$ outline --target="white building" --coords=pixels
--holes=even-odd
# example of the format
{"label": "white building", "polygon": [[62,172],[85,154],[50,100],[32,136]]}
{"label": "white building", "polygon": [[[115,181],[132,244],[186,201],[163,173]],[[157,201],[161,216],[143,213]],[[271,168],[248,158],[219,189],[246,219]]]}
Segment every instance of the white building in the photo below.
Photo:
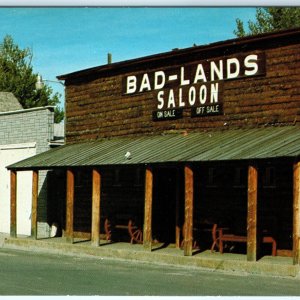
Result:
{"label": "white building", "polygon": [[[12,93],[0,92],[0,232],[6,233],[10,233],[10,176],[6,166],[48,150],[53,147],[63,144],[63,126],[54,125],[54,107],[50,106],[27,109],[23,109],[19,102]],[[32,171],[24,171],[18,174],[17,193],[20,200],[17,207],[18,233],[24,235],[31,235],[31,204],[32,182]],[[39,232],[41,235],[48,236],[50,223],[49,218],[47,199],[48,194],[47,189],[47,171],[43,171],[39,179]],[[59,132],[60,136],[56,136],[55,131]]]}

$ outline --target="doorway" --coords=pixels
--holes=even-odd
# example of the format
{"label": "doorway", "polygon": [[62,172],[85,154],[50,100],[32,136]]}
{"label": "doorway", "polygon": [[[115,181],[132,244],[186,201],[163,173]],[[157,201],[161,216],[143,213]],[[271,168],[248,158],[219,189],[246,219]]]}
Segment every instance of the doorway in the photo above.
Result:
{"label": "doorway", "polygon": [[179,168],[157,168],[154,172],[153,195],[153,213],[152,224],[153,240],[167,244],[174,244],[176,241],[176,228],[182,228],[184,216],[184,191],[183,187],[184,183],[183,178],[183,171]]}

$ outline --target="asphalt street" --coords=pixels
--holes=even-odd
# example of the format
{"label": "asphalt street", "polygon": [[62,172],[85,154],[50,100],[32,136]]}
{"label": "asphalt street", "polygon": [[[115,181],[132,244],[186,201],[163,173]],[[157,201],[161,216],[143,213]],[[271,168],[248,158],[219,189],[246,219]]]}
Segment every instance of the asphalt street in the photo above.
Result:
{"label": "asphalt street", "polygon": [[151,296],[155,295],[164,296],[273,296],[300,296],[300,278],[283,278],[234,273],[219,272],[171,266],[119,260],[114,260],[88,256],[79,256],[75,257],[5,249],[0,249],[0,295],[59,295],[63,296],[70,295],[129,296]]}

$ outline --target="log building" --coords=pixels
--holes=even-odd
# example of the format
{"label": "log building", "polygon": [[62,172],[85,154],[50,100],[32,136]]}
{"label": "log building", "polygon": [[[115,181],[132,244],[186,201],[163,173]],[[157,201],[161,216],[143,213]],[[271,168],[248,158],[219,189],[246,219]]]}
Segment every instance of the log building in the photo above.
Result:
{"label": "log building", "polygon": [[16,222],[15,207],[17,202],[14,186],[18,170],[33,170],[32,236],[36,236],[36,227],[38,199],[37,186],[39,171],[44,170],[53,170],[53,182],[58,190],[54,200],[57,204],[57,221],[61,226],[65,237],[71,242],[78,236],[91,238],[93,245],[98,246],[102,235],[109,230],[118,240],[128,239],[128,233],[122,234],[122,226],[126,226],[128,220],[132,221],[145,248],[151,250],[154,243],[159,242],[183,247],[183,255],[192,255],[194,246],[203,251],[211,248],[212,242],[211,229],[213,224],[227,229],[230,235],[241,238],[246,243],[234,243],[234,249],[223,250],[244,253],[250,262],[270,254],[271,240],[276,246],[276,255],[292,255],[294,264],[299,264],[300,214],[300,160],[300,29],[284,31],[224,41],[105,65],[58,76],[58,80],[65,80],[66,94],[66,145],[9,166],[11,173],[11,235],[16,236]]}

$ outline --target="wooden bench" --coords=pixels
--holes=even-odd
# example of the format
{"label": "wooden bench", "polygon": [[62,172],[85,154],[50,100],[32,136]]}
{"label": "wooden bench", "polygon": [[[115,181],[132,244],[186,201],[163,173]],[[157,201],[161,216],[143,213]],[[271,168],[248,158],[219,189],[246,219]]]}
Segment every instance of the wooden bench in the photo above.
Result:
{"label": "wooden bench", "polygon": [[106,235],[106,239],[107,241],[112,239],[112,230],[116,229],[127,230],[130,238],[130,243],[133,244],[134,242],[137,243],[142,244],[143,242],[143,234],[142,230],[135,226],[133,221],[130,219],[129,219],[127,224],[115,224],[112,229],[112,225],[108,218],[105,219],[104,227]]}
{"label": "wooden bench", "polygon": [[[212,230],[212,235],[213,243],[211,247],[211,251],[213,251],[215,247],[219,248],[219,252],[222,254],[224,249],[223,244],[225,242],[247,242],[247,237],[245,236],[230,234],[224,234],[223,232],[223,228],[218,228],[216,223],[215,225],[214,223]],[[272,244],[272,256],[276,256],[277,252],[277,247],[276,242],[274,238],[270,236],[264,236],[262,240],[263,243],[268,243]]]}

